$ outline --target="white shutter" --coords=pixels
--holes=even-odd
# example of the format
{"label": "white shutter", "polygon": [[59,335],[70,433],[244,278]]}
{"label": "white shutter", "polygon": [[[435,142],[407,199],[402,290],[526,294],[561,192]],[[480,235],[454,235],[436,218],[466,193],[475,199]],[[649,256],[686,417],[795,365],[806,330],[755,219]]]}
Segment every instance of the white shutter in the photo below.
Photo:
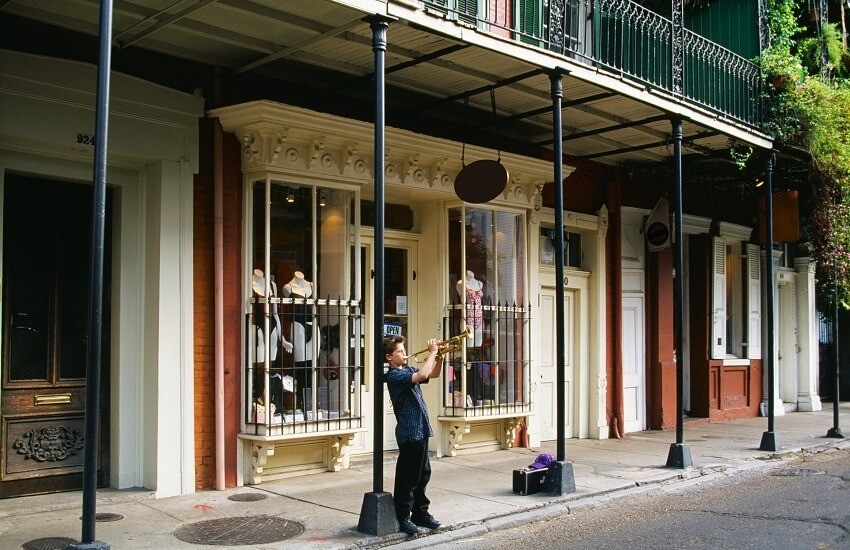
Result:
{"label": "white shutter", "polygon": [[719,359],[726,356],[726,240],[721,237],[714,237],[712,249],[712,322],[710,347],[712,359]]}
{"label": "white shutter", "polygon": [[761,283],[760,270],[761,266],[759,245],[747,244],[748,269],[747,274],[747,305],[748,319],[747,342],[747,358],[754,359],[761,359]]}

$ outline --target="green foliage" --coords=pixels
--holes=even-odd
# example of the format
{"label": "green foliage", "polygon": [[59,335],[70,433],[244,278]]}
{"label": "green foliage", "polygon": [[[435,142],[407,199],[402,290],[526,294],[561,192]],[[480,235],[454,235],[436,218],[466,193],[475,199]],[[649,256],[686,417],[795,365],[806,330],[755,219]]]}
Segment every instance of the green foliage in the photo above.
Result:
{"label": "green foliage", "polygon": [[797,51],[803,66],[807,71],[809,75],[819,75],[821,70],[821,51],[822,41],[826,48],[830,67],[832,71],[837,71],[839,75],[845,74],[844,60],[845,50],[841,38],[841,33],[836,24],[830,24],[825,26],[820,36],[812,36],[801,39],[797,47]]}
{"label": "green foliage", "polygon": [[[822,36],[809,36],[797,23],[797,16],[807,5],[796,0],[768,0],[768,17],[772,43],[759,59],[768,82],[774,87],[767,97],[767,129],[780,144],[804,147],[811,156],[810,177],[813,199],[809,207],[810,215],[804,226],[818,270],[817,276],[819,293],[831,301],[833,279],[837,277],[840,301],[845,308],[850,308],[850,81],[841,78],[845,73],[846,52],[840,40],[840,34],[834,25],[826,26]],[[820,79],[821,43],[826,44],[833,80],[825,82]]]}

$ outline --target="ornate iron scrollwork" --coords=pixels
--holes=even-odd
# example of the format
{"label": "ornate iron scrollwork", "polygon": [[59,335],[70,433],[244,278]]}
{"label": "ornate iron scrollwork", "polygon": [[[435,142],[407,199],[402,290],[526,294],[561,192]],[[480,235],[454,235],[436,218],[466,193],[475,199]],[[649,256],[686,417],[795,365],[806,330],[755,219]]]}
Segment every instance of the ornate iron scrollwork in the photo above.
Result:
{"label": "ornate iron scrollwork", "polygon": [[671,16],[672,22],[672,87],[674,94],[683,94],[684,90],[684,29],[683,0],[672,0],[672,12]]}
{"label": "ornate iron scrollwork", "polygon": [[57,462],[74,455],[83,448],[84,444],[83,436],[77,428],[61,426],[48,426],[30,430],[25,433],[12,444],[14,448],[27,459],[31,459],[41,462]]}
{"label": "ornate iron scrollwork", "polygon": [[565,0],[549,0],[549,37],[550,49],[559,53],[563,53],[566,45],[565,40],[564,15],[567,8]]}

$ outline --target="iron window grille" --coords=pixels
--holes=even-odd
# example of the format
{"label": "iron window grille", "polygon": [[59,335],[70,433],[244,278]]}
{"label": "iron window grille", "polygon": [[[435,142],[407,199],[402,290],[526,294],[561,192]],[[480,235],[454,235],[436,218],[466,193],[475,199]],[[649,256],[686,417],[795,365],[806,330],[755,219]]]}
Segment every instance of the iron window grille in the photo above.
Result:
{"label": "iron window grille", "polygon": [[472,417],[515,414],[531,410],[530,345],[529,330],[531,318],[530,306],[512,303],[492,304],[485,303],[481,305],[453,304],[447,306],[443,323],[445,339],[461,333],[473,318],[480,318],[483,338],[480,346],[473,346],[465,339],[460,350],[446,355],[443,364],[443,416]]}
{"label": "iron window grille", "polygon": [[[272,298],[266,313],[266,299],[253,300],[245,317],[245,361],[244,408],[245,433],[256,435],[280,435],[322,432],[362,427],[362,397],[364,378],[364,339],[365,319],[360,302],[337,299],[313,299]],[[293,345],[312,346],[312,359],[300,362],[281,345],[280,335],[287,333],[295,322],[311,329],[301,334],[302,342],[288,342]],[[271,334],[273,339],[265,338],[264,334]]]}

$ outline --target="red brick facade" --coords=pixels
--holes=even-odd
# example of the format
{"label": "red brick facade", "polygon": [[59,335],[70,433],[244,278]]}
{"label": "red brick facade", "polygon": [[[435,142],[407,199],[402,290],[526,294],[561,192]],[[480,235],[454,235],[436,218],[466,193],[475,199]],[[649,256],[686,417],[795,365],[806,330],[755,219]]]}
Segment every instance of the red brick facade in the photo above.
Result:
{"label": "red brick facade", "polygon": [[[215,482],[215,422],[214,405],[215,393],[214,370],[214,285],[213,256],[214,251],[213,220],[213,122],[203,118],[200,122],[200,167],[194,181],[194,345],[195,465],[196,469],[195,484],[198,490],[212,488]],[[225,397],[225,428],[226,486],[236,486],[236,437],[238,433],[240,417],[232,412],[240,410],[240,389],[241,305],[241,215],[242,193],[239,145],[231,134],[224,134],[224,219]]]}

